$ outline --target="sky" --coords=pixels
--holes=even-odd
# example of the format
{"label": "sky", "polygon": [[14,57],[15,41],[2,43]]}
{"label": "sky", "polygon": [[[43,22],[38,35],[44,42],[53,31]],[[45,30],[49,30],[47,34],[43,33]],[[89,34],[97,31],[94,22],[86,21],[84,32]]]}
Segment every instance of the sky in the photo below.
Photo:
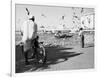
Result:
{"label": "sky", "polygon": [[23,22],[27,20],[27,14],[25,8],[28,8],[29,12],[30,10],[31,15],[34,15],[36,20],[35,21],[37,24],[39,29],[42,25],[43,26],[47,29],[60,29],[64,27],[62,27],[63,23],[65,26],[64,28],[69,29],[73,28],[73,21],[72,23],[73,19],[73,13],[74,11],[76,16],[77,15],[79,17],[81,17],[82,14],[85,13],[83,14],[94,12],[94,9],[92,8],[84,8],[84,12],[81,14],[82,7],[73,7],[75,8],[69,7],[61,7],[57,6],[59,7],[55,6],[45,6],[41,5],[43,6],[38,5],[34,5],[20,4],[16,4],[15,12],[16,14],[16,18],[15,16],[16,20],[16,30],[20,30],[20,26],[24,23]]}

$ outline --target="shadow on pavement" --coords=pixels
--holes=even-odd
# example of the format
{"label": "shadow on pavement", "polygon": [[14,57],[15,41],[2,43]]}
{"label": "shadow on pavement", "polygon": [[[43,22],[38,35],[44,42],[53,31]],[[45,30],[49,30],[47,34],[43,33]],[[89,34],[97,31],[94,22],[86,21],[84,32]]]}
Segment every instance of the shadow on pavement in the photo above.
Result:
{"label": "shadow on pavement", "polygon": [[79,55],[83,53],[69,52],[68,51],[68,50],[72,50],[74,48],[65,48],[56,46],[54,47],[45,47],[47,56],[47,61],[45,65],[40,64],[36,64],[36,62],[33,58],[33,61],[32,59],[28,61],[30,61],[30,65],[25,65],[24,60],[25,59],[20,60],[17,60],[16,63],[16,73],[29,72],[42,70],[50,68],[49,66],[52,65],[63,62],[71,58],[72,57],[78,56]]}

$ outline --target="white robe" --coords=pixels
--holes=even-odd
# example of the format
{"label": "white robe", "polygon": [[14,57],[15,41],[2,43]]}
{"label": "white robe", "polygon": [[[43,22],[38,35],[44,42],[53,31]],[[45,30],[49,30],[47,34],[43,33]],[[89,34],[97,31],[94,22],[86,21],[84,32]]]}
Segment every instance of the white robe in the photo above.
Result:
{"label": "white robe", "polygon": [[37,34],[37,24],[34,22],[30,20],[26,21],[25,21],[21,27],[21,31],[23,32],[22,41],[24,44],[24,51],[26,51],[31,48],[31,39],[32,39],[36,38]]}

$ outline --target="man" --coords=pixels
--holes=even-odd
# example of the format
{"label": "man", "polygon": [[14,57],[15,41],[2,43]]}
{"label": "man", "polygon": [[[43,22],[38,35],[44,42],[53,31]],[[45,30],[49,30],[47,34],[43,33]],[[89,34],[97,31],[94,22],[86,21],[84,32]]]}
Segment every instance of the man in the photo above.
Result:
{"label": "man", "polygon": [[84,47],[84,39],[83,28],[80,28],[79,30],[79,34],[81,41],[81,45],[83,49]]}
{"label": "man", "polygon": [[[29,64],[28,59],[28,53],[30,50],[32,46],[31,47],[32,43],[31,45],[32,40],[34,40],[37,36],[37,24],[35,22],[35,17],[34,16],[30,17],[27,21],[25,21],[21,27],[22,37],[22,41],[24,45],[23,44],[23,48],[25,59],[25,63],[26,65]],[[29,13],[28,14],[29,16]],[[35,51],[36,51],[36,50],[35,49]]]}

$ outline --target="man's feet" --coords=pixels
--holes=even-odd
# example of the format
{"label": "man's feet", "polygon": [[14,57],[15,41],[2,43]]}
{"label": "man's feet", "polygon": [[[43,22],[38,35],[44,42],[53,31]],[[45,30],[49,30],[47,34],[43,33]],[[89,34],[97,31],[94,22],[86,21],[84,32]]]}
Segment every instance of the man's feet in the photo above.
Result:
{"label": "man's feet", "polygon": [[30,63],[29,62],[25,62],[25,65],[29,65]]}
{"label": "man's feet", "polygon": [[34,59],[35,57],[36,56],[32,56],[28,59]]}

